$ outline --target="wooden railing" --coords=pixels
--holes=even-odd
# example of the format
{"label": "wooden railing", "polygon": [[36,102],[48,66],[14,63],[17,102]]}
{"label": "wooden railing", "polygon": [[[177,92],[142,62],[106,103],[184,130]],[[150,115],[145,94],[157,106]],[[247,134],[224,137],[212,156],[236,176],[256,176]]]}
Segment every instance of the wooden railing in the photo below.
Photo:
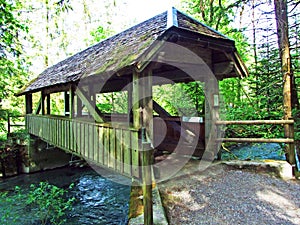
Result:
{"label": "wooden railing", "polygon": [[49,143],[62,149],[82,157],[94,164],[108,168],[127,176],[140,177],[140,153],[139,148],[141,148],[141,130],[132,128],[127,126],[120,126],[107,123],[96,123],[87,121],[65,118],[67,117],[38,115],[26,115],[26,127],[29,133],[36,136]]}
{"label": "wooden railing", "polygon": [[[261,143],[293,143],[294,141],[294,136],[292,132],[289,137],[281,138],[221,138],[217,139],[217,141],[224,142],[238,142],[240,143],[247,142],[254,143],[252,142]],[[293,126],[294,122],[294,120],[245,120],[241,121],[216,121],[216,125],[218,126],[223,125],[263,125],[267,124],[276,125],[288,125]]]}

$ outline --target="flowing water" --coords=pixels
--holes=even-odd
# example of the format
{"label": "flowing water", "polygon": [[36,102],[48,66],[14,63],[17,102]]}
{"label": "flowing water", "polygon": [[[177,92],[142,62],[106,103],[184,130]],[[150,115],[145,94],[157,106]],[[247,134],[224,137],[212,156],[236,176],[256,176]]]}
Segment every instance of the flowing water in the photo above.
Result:
{"label": "flowing water", "polygon": [[[81,168],[68,167],[64,168],[30,174],[25,174],[10,178],[0,181],[0,191],[11,191],[12,194],[15,186],[19,186],[24,194],[29,190],[30,184],[38,184],[42,181],[46,181],[49,183],[68,190],[69,185],[73,183],[74,187],[69,192],[70,197],[74,197],[76,199],[71,211],[68,215],[66,224],[74,225],[83,224],[90,225],[127,224],[127,219],[129,204],[130,186],[119,184],[103,177],[90,168],[87,167]],[[12,223],[7,224],[26,225],[38,224],[36,217],[37,216],[26,207],[25,198],[24,200],[14,204],[14,208],[12,209],[18,219]],[[7,203],[0,202],[0,219],[7,210]],[[120,180],[125,179],[118,175],[111,175],[111,177]]]}
{"label": "flowing water", "polygon": [[282,160],[286,160],[285,156],[283,152],[283,148],[280,144],[274,143],[258,143],[256,144],[246,144],[237,146],[231,149],[230,148],[230,152],[231,153],[227,152],[222,153],[222,159],[226,160],[229,159],[234,159],[236,156],[238,159],[245,160],[266,159]]}

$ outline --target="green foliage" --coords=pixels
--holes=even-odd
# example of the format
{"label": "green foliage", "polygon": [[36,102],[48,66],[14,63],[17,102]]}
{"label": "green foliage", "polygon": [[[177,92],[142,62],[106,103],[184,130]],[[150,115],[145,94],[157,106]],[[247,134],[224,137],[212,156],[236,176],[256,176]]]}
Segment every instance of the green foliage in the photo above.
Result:
{"label": "green foliage", "polygon": [[[67,198],[68,191],[46,182],[40,182],[39,185],[32,184],[28,193],[23,192],[20,187],[17,186],[13,194],[9,194],[8,192],[0,193],[0,204],[5,206],[5,208],[1,208],[0,220],[1,224],[6,225],[17,224],[15,223],[21,224],[22,216],[20,213],[24,210],[29,210],[34,216],[34,218],[29,218],[35,223],[37,222],[42,225],[49,224],[57,225],[66,223],[66,214],[68,210],[70,210],[75,200],[74,198]],[[27,205],[26,209],[21,207],[23,205]],[[68,188],[71,189],[73,185]]]}
{"label": "green foliage", "polygon": [[99,108],[102,113],[127,113],[128,103],[127,92],[123,91],[124,92],[115,92],[98,94],[96,97],[97,98],[96,103],[97,107]]}
{"label": "green foliage", "polygon": [[0,222],[2,225],[14,225],[19,221],[20,217],[21,216],[17,213],[15,213],[14,207],[16,207],[18,203],[21,199],[21,196],[20,191],[18,185],[15,189],[14,193],[16,194],[12,195],[7,195],[10,193],[8,192],[0,192],[0,203],[1,207]]}
{"label": "green foliage", "polygon": [[[300,109],[293,109],[292,114],[293,117],[295,122],[294,127],[294,128],[295,134],[294,132],[295,137],[294,138],[299,141],[300,139]],[[299,145],[298,147],[300,147]]]}
{"label": "green foliage", "polygon": [[28,28],[19,22],[16,18],[14,14],[17,8],[20,7],[20,2],[18,1],[0,0],[0,40],[1,40],[0,45],[0,59],[2,60],[3,58],[7,59],[10,54],[14,57],[16,57],[20,56],[21,52],[21,45],[18,38],[21,30],[26,31]]}
{"label": "green foliage", "polygon": [[[247,137],[270,138],[275,137],[278,138],[283,137],[283,131],[282,126],[278,125],[228,125],[226,128],[226,136],[231,137]],[[264,120],[260,116],[261,112],[258,112],[257,109],[253,108],[252,106],[245,102],[246,103],[242,103],[238,106],[228,109],[226,113],[226,119],[229,120],[256,120],[260,119]]]}
{"label": "green foliage", "polygon": [[249,60],[249,45],[246,37],[244,33],[243,34],[244,29],[235,29],[232,25],[236,16],[236,12],[244,3],[243,1],[223,0],[182,0],[181,3],[183,10],[198,20],[227,36],[235,41],[238,50],[243,60]]}
{"label": "green foliage", "polygon": [[[184,91],[182,93],[182,91],[177,94],[182,95],[188,95],[188,96],[192,101],[192,105],[195,107],[192,107],[192,110],[196,110],[196,112],[197,114],[193,116],[204,116],[205,95],[203,89],[203,85],[201,82],[195,81],[196,82],[184,83],[179,84],[181,89]],[[195,113],[194,111],[192,114]]]}
{"label": "green foliage", "polygon": [[22,46],[20,42],[20,37],[23,32],[27,32],[28,28],[17,19],[18,14],[17,10],[22,7],[19,1],[0,0],[0,62],[0,77],[1,75],[0,84],[0,133],[2,134],[6,131],[7,115],[17,115],[22,113],[21,100],[15,97],[14,94],[25,84],[26,80],[25,66],[24,61],[21,56],[22,52]]}
{"label": "green foliage", "polygon": [[93,44],[101,41],[107,38],[113,34],[112,30],[106,29],[102,26],[98,26],[94,31],[93,29],[90,33],[91,37],[90,43]]}
{"label": "green foliage", "polygon": [[179,84],[169,84],[158,86],[153,86],[153,99],[168,112],[171,116],[197,116],[202,113],[203,105],[203,100],[204,98],[202,89],[201,84],[197,83],[183,84],[177,83]]}
{"label": "green foliage", "polygon": [[32,207],[36,210],[36,214],[40,221],[43,225],[48,223],[49,220],[53,224],[62,224],[66,222],[65,215],[67,210],[71,209],[72,204],[75,199],[73,198],[65,200],[65,195],[67,191],[56,186],[50,184],[46,182],[42,182],[37,186],[32,184],[30,187],[30,190],[28,194],[26,203]]}
{"label": "green foliage", "polygon": [[187,12],[192,15],[199,20],[204,22],[207,25],[214,28],[214,29],[218,30],[223,27],[228,25],[233,20],[234,16],[234,10],[238,5],[238,1],[212,0],[182,0],[182,4]]}

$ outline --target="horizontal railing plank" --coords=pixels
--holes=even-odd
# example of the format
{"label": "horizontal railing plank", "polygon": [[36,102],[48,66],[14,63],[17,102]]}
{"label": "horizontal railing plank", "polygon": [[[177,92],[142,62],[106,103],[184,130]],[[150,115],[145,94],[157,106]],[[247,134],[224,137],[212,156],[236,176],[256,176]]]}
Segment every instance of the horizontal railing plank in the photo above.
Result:
{"label": "horizontal railing plank", "polygon": [[290,124],[294,124],[294,120],[242,120],[238,121],[216,121],[215,124],[218,125],[259,125],[270,124],[274,125],[279,124],[277,125]]}
{"label": "horizontal railing plank", "polygon": [[248,142],[255,143],[293,143],[294,141],[294,139],[286,138],[218,138],[220,139],[216,139],[216,141],[221,142],[231,142],[244,143]]}

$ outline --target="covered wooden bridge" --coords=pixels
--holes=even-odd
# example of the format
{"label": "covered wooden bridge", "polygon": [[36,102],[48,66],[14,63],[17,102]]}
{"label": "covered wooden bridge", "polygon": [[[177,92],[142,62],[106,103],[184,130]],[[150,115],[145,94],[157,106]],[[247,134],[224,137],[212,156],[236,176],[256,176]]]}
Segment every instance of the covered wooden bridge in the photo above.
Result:
{"label": "covered wooden bridge", "polygon": [[[219,99],[218,86],[218,80],[230,77],[247,76],[247,71],[236,50],[234,41],[173,8],[111,37],[72,56],[47,69],[25,87],[18,95],[25,95],[26,101],[26,126],[29,133],[52,145],[82,157],[100,166],[106,167],[128,176],[141,178],[141,150],[147,146],[152,149],[163,150],[185,154],[201,156],[211,140],[216,137],[216,125],[211,122],[218,118]],[[205,116],[203,122],[199,120],[195,122],[184,121],[179,117],[173,117],[152,98],[152,87],[161,84],[200,81],[206,83],[204,88],[206,97]],[[127,114],[103,113],[97,106],[97,95],[101,93],[117,92],[124,91],[127,97]],[[56,92],[64,92],[64,115],[59,116],[51,114],[51,99]],[[40,95],[39,104],[34,104],[33,97],[36,93]],[[165,126],[165,133],[162,133],[162,122]]]}

